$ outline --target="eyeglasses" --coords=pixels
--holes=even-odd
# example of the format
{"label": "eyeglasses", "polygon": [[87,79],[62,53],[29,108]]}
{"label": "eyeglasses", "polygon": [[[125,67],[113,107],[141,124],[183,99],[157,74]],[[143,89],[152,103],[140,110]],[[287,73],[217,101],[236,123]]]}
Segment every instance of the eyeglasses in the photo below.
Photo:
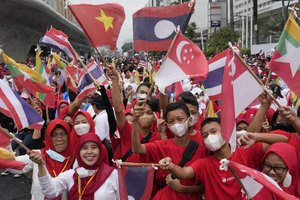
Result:
{"label": "eyeglasses", "polygon": [[285,167],[273,166],[270,164],[266,162],[263,162],[262,166],[262,170],[266,172],[267,175],[273,168],[273,170],[277,175],[281,175],[287,168]]}
{"label": "eyeglasses", "polygon": [[53,133],[51,136],[52,139],[57,139],[58,137],[62,138],[66,138],[67,136],[67,134],[66,133],[60,134]]}

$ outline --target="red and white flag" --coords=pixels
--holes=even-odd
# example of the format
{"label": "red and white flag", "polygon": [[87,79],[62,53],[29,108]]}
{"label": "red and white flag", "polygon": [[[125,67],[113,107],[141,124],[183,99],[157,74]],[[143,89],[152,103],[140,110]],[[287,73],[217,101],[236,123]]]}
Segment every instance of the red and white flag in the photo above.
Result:
{"label": "red and white flag", "polygon": [[168,57],[166,59],[162,64],[155,77],[154,78],[155,83],[159,88],[162,93],[164,93],[166,87],[176,82],[184,79],[196,77],[200,77],[202,80],[205,79],[208,73],[208,64],[205,56],[202,52],[200,48],[182,34],[180,32],[174,37],[173,45],[169,51]]}
{"label": "red and white flag", "polygon": [[221,108],[221,124],[222,136],[226,142],[230,143],[232,151],[234,151],[236,146],[235,121],[236,117],[250,104],[254,101],[256,97],[260,95],[263,91],[263,88],[261,86],[250,73],[241,61],[237,54],[232,51],[228,51],[228,53],[223,79],[221,99],[222,99]]}
{"label": "red and white flag", "polygon": [[44,36],[41,38],[39,42],[48,46],[55,48],[57,48],[62,51],[70,58],[77,61],[78,59],[78,57],[76,53],[72,47],[68,39],[68,36],[64,33],[61,31],[54,28],[50,28],[50,30],[46,32]]}
{"label": "red and white flag", "polygon": [[276,182],[271,178],[261,172],[260,172],[256,170],[237,163],[230,160],[229,164],[237,177],[241,180],[241,182],[246,190],[247,194],[248,194],[248,198],[260,199],[264,199],[266,200],[271,198],[269,197],[274,195],[279,198],[282,199],[294,200],[299,199],[294,196],[284,192]]}

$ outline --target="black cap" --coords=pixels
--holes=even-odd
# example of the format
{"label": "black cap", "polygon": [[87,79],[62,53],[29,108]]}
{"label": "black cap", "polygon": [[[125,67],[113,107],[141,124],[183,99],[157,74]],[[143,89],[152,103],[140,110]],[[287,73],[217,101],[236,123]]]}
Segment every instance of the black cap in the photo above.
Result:
{"label": "black cap", "polygon": [[271,84],[270,87],[273,92],[274,93],[278,95],[279,97],[283,98],[283,95],[281,93],[282,88],[277,84],[273,83],[275,84]]}
{"label": "black cap", "polygon": [[96,98],[95,96],[91,104],[93,105],[97,105],[95,106],[99,109],[104,109],[105,107],[103,99],[101,95],[97,95]]}

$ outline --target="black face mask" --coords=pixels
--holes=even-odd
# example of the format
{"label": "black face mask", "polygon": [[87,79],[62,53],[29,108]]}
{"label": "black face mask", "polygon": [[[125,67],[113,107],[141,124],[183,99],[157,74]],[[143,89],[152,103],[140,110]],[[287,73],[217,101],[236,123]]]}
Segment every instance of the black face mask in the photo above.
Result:
{"label": "black face mask", "polygon": [[272,129],[273,130],[282,130],[290,133],[294,133],[296,132],[292,125],[290,123],[284,122],[283,123],[279,123],[273,126]]}

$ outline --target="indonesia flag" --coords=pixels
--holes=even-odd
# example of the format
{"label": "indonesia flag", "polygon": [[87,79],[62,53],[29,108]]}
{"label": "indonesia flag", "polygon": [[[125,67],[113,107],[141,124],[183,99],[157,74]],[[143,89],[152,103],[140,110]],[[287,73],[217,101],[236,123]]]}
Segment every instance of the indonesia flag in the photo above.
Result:
{"label": "indonesia flag", "polygon": [[78,57],[75,51],[71,45],[66,34],[59,30],[52,28],[50,28],[50,30],[46,32],[44,36],[41,38],[39,42],[48,46],[59,49],[60,50],[66,54],[69,58],[76,60],[78,60]]}
{"label": "indonesia flag", "polygon": [[2,80],[0,80],[0,112],[4,113],[6,116],[11,117],[14,121],[16,125],[18,130],[24,129],[25,128],[29,126],[34,129],[41,129],[44,123],[44,121],[40,115],[24,100],[15,92]]}
{"label": "indonesia flag", "polygon": [[243,63],[238,55],[232,51],[228,51],[228,53],[223,79],[221,99],[222,99],[221,108],[221,122],[222,136],[226,142],[230,143],[232,151],[234,151],[236,146],[236,137],[235,126],[236,128],[235,120],[238,115],[263,92],[263,88],[261,86],[250,73],[247,68]]}
{"label": "indonesia flag", "polygon": [[209,99],[213,101],[222,99],[221,98],[221,94],[223,78],[224,70],[226,62],[226,60],[229,49],[226,50],[218,54],[214,57],[208,61],[209,70],[208,73],[206,80],[202,82],[204,86],[205,90],[205,91],[209,97]]}
{"label": "indonesia flag", "polygon": [[[106,78],[103,70],[100,66],[96,65],[98,64],[94,61],[87,66],[87,70],[83,70],[80,75],[79,78],[79,82],[78,87],[77,89],[79,93],[78,98],[81,99],[86,96],[90,94],[91,92],[95,91],[96,87],[95,88],[94,80],[95,80],[99,83],[97,84],[101,84],[106,81]],[[87,71],[88,69],[88,73]]]}
{"label": "indonesia flag", "polygon": [[200,48],[182,34],[179,32],[175,37],[173,43],[166,59],[161,66],[154,78],[155,83],[159,88],[160,92],[165,93],[165,88],[175,82],[190,78],[197,77],[201,79],[205,79],[207,75],[208,71],[208,64],[205,56],[202,52]]}
{"label": "indonesia flag", "polygon": [[248,198],[261,199],[274,199],[273,196],[277,196],[275,197],[282,199],[295,200],[299,198],[296,198],[296,197],[284,192],[280,187],[273,179],[262,173],[256,170],[237,163],[230,160],[229,165],[235,174],[240,180],[244,187],[248,196]]}

